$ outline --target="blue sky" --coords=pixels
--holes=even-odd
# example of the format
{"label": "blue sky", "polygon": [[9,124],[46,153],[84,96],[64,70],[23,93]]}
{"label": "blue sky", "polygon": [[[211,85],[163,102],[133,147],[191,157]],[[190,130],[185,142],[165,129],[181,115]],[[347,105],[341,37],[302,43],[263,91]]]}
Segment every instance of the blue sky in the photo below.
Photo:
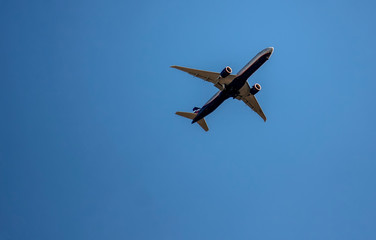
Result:
{"label": "blue sky", "polygon": [[[0,123],[0,239],[280,239],[376,239],[376,161],[375,60],[376,22],[374,1],[87,1],[2,1],[0,5],[0,108],[2,112]],[[216,91],[213,85],[168,67],[178,65],[218,72],[228,65],[236,72],[261,50],[272,45],[275,50],[270,60],[249,79],[250,83],[260,82],[262,90],[256,95],[268,119],[266,123],[242,102],[229,99],[206,119],[211,130],[207,133],[187,120],[175,115],[174,111],[189,111],[195,106],[202,106]]]}

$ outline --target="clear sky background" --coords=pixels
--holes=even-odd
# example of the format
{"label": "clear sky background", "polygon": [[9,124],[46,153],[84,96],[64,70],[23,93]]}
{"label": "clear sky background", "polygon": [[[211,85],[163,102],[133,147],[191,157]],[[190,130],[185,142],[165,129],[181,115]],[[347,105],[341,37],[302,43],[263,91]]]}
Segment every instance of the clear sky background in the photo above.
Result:
{"label": "clear sky background", "polygon": [[[34,1],[0,0],[0,239],[235,239],[376,239],[376,104],[375,54],[376,28],[375,1],[344,0],[288,1],[211,1],[201,0],[179,1],[100,1],[86,0],[64,1]],[[207,133],[186,119],[176,116],[174,111],[190,111],[195,106],[201,106],[217,91],[211,84],[169,67],[177,65],[219,72],[228,64],[236,73],[260,50],[271,46],[275,48],[273,55],[249,80],[250,84],[260,83],[263,89],[256,95],[268,119],[266,123],[241,101],[229,99],[206,119],[210,128]]]}

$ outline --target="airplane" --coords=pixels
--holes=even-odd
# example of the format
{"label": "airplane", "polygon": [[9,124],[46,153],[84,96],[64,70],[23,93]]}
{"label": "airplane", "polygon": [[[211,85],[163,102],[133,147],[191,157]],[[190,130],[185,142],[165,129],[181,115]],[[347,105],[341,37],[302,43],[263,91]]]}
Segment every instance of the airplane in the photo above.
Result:
{"label": "airplane", "polygon": [[171,66],[171,67],[185,72],[209,82],[213,83],[219,90],[202,108],[194,107],[192,112],[175,112],[178,115],[192,120],[192,124],[196,122],[207,132],[209,129],[205,120],[205,117],[211,113],[226,100],[231,97],[235,99],[241,100],[260,116],[266,122],[266,117],[261,108],[254,95],[261,90],[261,85],[257,83],[250,87],[247,80],[252,74],[268,60],[274,51],[274,47],[269,47],[260,52],[235,75],[232,75],[232,69],[228,66],[223,69],[220,73],[200,70],[177,66]]}

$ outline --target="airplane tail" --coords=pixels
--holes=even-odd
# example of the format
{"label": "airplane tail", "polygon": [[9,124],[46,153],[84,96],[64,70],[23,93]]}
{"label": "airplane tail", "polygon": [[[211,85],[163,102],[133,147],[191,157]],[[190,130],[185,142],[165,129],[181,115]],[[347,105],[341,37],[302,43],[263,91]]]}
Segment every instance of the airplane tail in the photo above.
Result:
{"label": "airplane tail", "polygon": [[[192,119],[192,120],[196,117],[197,113],[181,112],[176,112],[177,115],[190,119]],[[204,118],[203,118],[200,120],[196,122],[206,131],[210,130],[209,129],[206,122]]]}

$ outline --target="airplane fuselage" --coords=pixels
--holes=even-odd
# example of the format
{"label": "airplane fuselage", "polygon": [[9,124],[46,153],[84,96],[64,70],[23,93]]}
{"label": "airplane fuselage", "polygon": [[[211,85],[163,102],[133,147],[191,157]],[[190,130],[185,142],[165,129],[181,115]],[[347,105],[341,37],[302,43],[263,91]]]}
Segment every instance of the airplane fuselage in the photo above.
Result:
{"label": "airplane fuselage", "polygon": [[260,67],[267,61],[273,52],[273,47],[267,48],[263,50],[259,53],[246,65],[239,71],[236,78],[222,90],[218,92],[201,108],[197,114],[197,116],[193,119],[192,124],[207,116],[223,103],[227,99],[231,97],[235,98],[239,94],[239,90],[243,87],[249,77]]}

